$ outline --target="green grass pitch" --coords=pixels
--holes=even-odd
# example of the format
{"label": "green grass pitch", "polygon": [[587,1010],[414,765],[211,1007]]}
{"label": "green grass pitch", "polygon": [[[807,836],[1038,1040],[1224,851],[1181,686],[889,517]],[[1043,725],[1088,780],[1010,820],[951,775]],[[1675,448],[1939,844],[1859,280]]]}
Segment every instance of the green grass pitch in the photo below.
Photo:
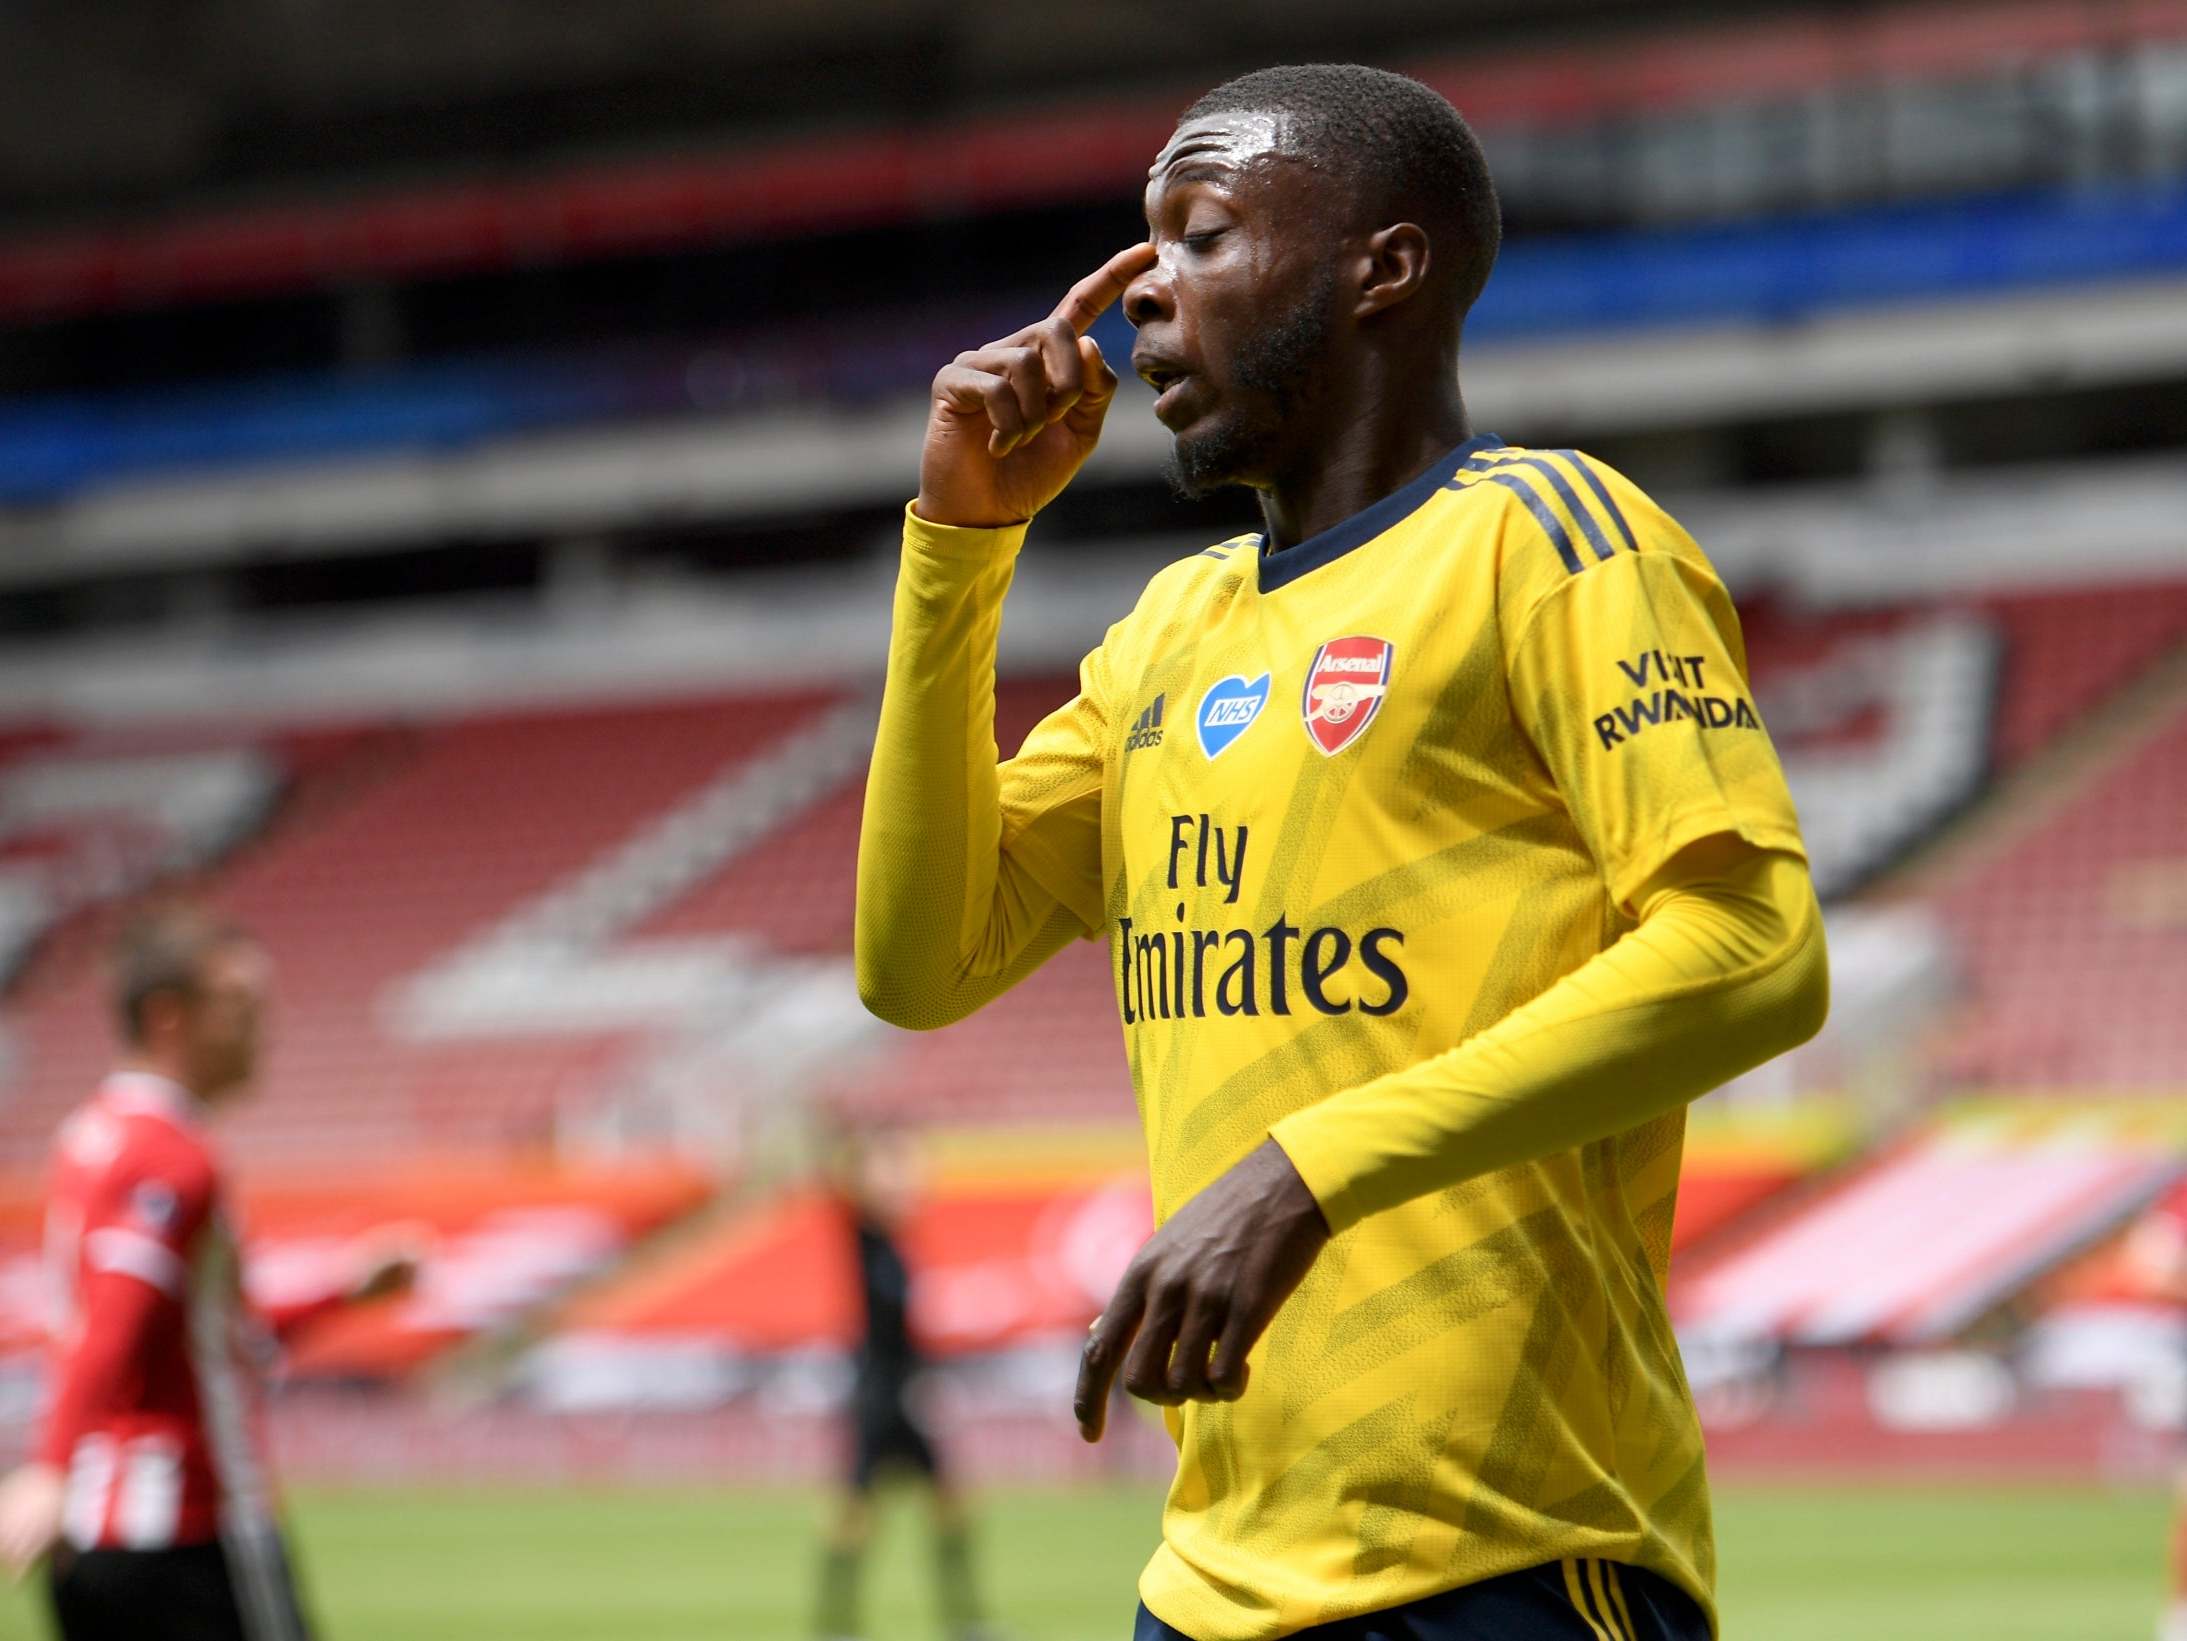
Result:
{"label": "green grass pitch", "polygon": [[[503,1489],[306,1492],[294,1502],[294,1526],[326,1641],[807,1641],[821,1500],[806,1492]],[[2168,1502],[2161,1495],[2068,1488],[1791,1487],[1738,1485],[1718,1489],[1726,1641],[2149,1641],[2159,1596]],[[1021,1641],[1126,1641],[1135,1575],[1154,1529],[1156,1499],[1146,1489],[1067,1492],[1012,1490],[982,1500],[980,1556],[1002,1632]],[[887,1509],[867,1593],[872,1641],[930,1641],[934,1636],[923,1519],[908,1498]],[[0,1595],[0,1637],[45,1638],[43,1610],[20,1591]]]}

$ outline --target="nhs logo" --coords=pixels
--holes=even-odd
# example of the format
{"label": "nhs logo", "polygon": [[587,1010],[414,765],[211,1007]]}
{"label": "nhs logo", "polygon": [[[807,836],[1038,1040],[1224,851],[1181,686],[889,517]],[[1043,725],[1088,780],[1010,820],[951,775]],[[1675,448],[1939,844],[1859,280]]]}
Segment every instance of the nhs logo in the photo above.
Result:
{"label": "nhs logo", "polygon": [[1265,672],[1250,682],[1241,675],[1232,675],[1213,684],[1202,697],[1196,717],[1197,734],[1204,753],[1211,760],[1220,755],[1254,722],[1266,704],[1270,689],[1270,674]]}

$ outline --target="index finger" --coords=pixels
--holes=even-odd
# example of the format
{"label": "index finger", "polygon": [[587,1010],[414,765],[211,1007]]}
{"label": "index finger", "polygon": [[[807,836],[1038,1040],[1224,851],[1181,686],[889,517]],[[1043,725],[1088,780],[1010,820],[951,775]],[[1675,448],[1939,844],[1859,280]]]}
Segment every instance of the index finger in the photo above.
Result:
{"label": "index finger", "polygon": [[1093,1325],[1083,1349],[1074,1397],[1074,1413],[1084,1441],[1098,1441],[1104,1432],[1108,1399],[1125,1352],[1138,1328],[1144,1303],[1143,1292],[1129,1273],[1110,1303]]}
{"label": "index finger", "polygon": [[1101,315],[1120,298],[1133,279],[1155,263],[1156,254],[1152,243],[1141,242],[1116,254],[1100,269],[1076,282],[1050,316],[1065,321],[1076,334],[1083,335]]}

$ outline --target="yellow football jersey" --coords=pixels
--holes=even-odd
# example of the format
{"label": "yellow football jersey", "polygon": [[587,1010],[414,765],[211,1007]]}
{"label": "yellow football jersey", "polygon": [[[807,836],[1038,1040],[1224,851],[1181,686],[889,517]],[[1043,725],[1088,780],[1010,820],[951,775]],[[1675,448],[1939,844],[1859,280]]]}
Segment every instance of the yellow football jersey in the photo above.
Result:
{"label": "yellow football jersey", "polygon": [[[1333,530],[1272,555],[1244,536],[1167,567],[1083,666],[1081,694],[1042,723],[1001,771],[1001,848],[1110,946],[1118,1007],[1148,1142],[1156,1209],[1165,1218],[1295,1114],[1325,1097],[1453,1047],[1542,992],[1630,929],[1634,894],[1676,851],[1702,837],[1733,832],[1766,849],[1803,853],[1783,774],[1752,702],[1734,606],[1693,540],[1622,476],[1577,452],[1516,450],[1483,436]],[[1259,1641],[1562,1557],[1601,1558],[1654,1569],[1713,1608],[1713,1549],[1702,1440],[1662,1298],[1684,1125],[1680,1114],[1412,1201],[1323,1200],[1339,1232],[1254,1352],[1246,1396],[1169,1415],[1181,1461],[1141,1596],[1159,1618],[1205,1641]]]}

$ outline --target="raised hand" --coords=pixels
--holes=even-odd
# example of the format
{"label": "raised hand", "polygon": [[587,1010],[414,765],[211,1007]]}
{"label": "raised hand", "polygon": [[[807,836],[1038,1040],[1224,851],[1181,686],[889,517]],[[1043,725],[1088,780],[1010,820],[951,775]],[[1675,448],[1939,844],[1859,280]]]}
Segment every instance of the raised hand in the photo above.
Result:
{"label": "raised hand", "polygon": [[434,1242],[433,1227],[421,1222],[408,1222],[385,1226],[365,1238],[353,1256],[353,1273],[346,1296],[350,1303],[361,1303],[409,1292],[418,1282]]}
{"label": "raised hand", "polygon": [[407,1293],[416,1285],[422,1263],[416,1256],[402,1253],[387,1253],[363,1268],[347,1295],[351,1303],[364,1303]]}
{"label": "raised hand", "polygon": [[1140,243],[1113,256],[1103,267],[1078,282],[1046,319],[959,357],[935,376],[915,513],[933,523],[987,527],[1024,522],[1061,492],[1094,449],[1118,379],[1086,331],[1156,259],[1152,244]]}
{"label": "raised hand", "polygon": [[1160,1404],[1237,1399],[1247,1388],[1247,1355],[1330,1238],[1319,1205],[1282,1149],[1271,1138],[1191,1199],[1140,1248],[1089,1335],[1081,1359],[1074,1406],[1082,1438],[1092,1443],[1102,1436],[1110,1388],[1120,1369],[1130,1394]]}

